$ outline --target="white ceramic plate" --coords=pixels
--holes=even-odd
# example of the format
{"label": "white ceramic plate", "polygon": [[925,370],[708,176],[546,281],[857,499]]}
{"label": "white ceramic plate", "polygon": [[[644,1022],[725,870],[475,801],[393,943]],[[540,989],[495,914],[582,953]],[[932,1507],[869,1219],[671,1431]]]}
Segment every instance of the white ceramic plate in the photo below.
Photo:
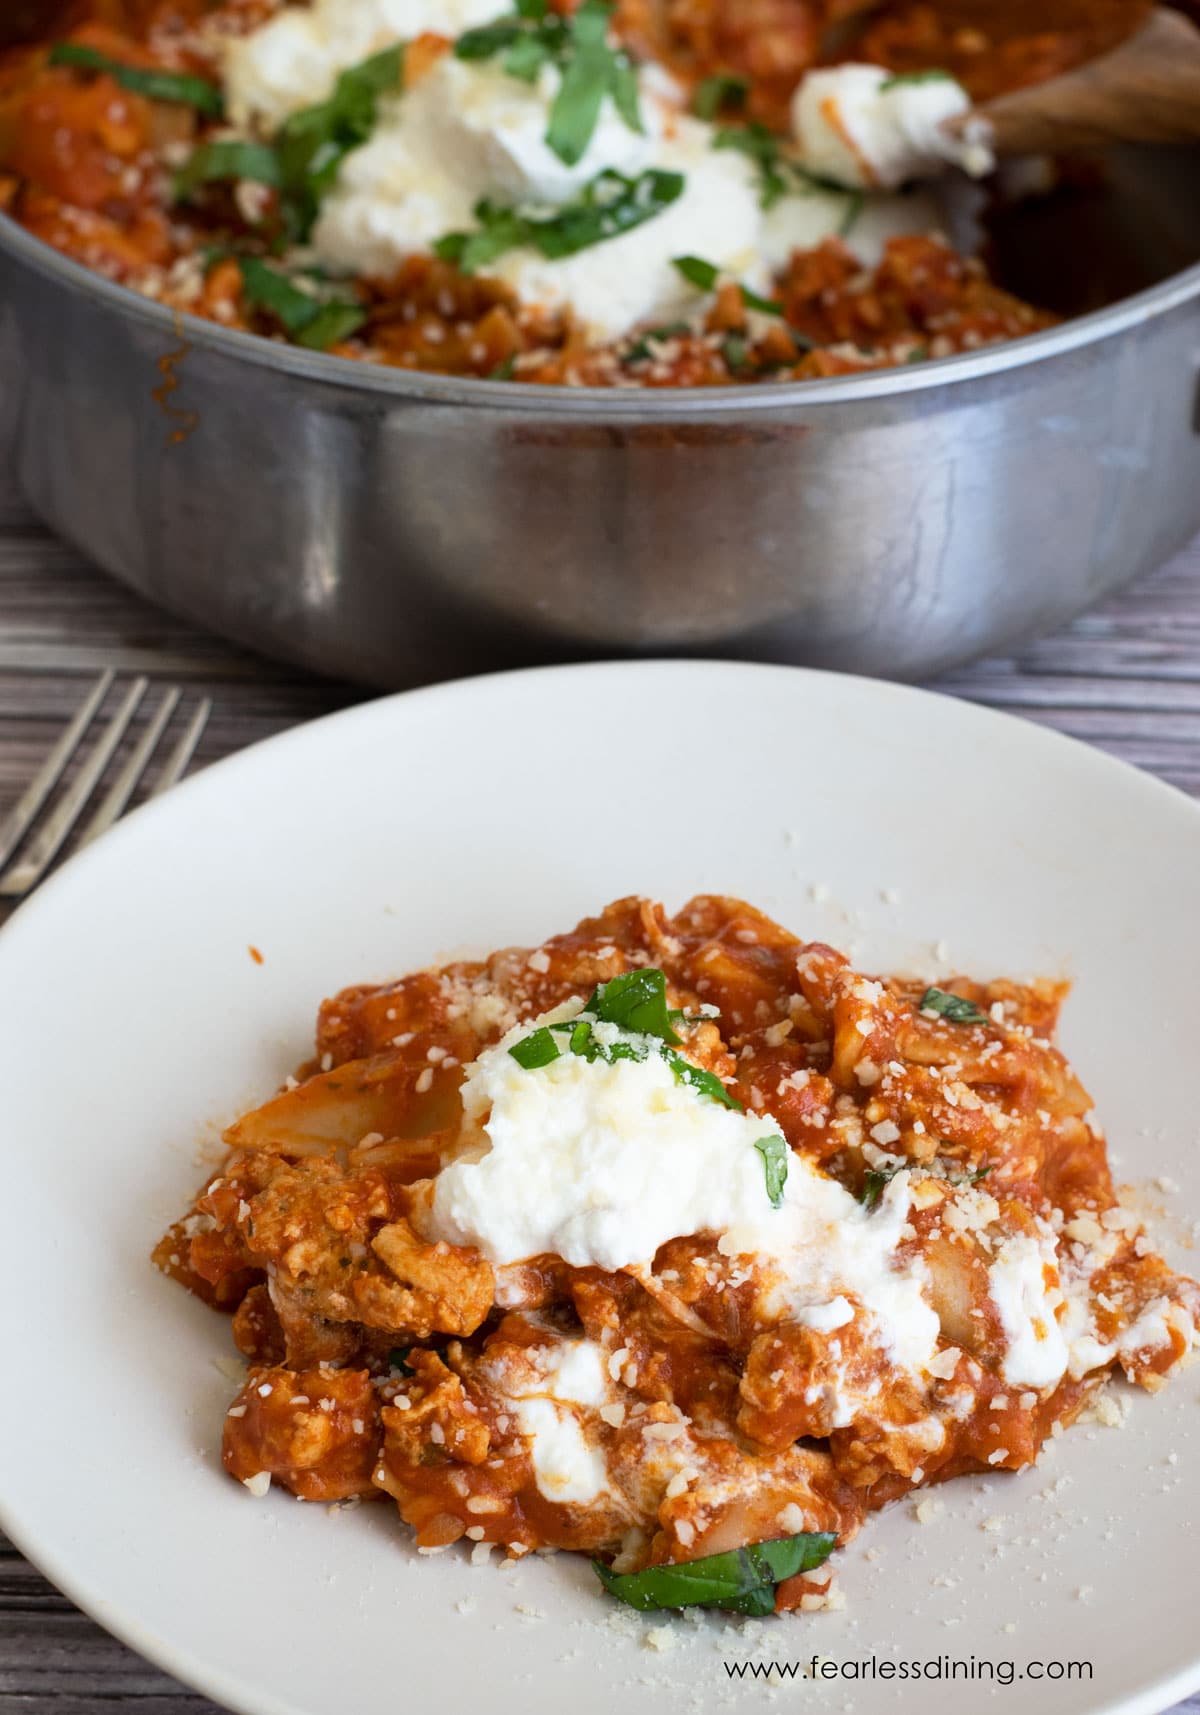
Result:
{"label": "white ceramic plate", "polygon": [[[198,1150],[238,1108],[265,1095],[309,1050],[317,1002],[343,984],[393,975],[457,951],[543,938],[621,894],[643,890],[676,907],[698,889],[740,893],[802,934],[842,944],[870,968],[1072,976],[1063,1038],[1108,1124],[1123,1177],[1179,1182],[1161,1226],[1182,1242],[1200,1211],[1196,1039],[1200,930],[1200,811],[1181,796],[1081,746],[975,707],[884,684],[767,667],[702,664],[601,665],[475,680],[377,702],[295,731],[220,764],[122,825],[48,884],[0,935],[0,1065],[5,1145],[0,1197],[0,1522],[60,1586],[107,1627],[179,1677],[247,1715],[390,1715],[443,1702],[502,1715],[669,1715],[757,1705],[762,1682],[730,1677],[725,1662],[825,1659],[838,1677],[785,1683],[775,1695],[825,1710],[980,1713],[1007,1697],[1027,1715],[1158,1711],[1200,1684],[1191,1529],[1200,1501],[1196,1437],[1200,1370],[1133,1404],[1126,1429],[1078,1428],[1034,1472],[949,1484],[925,1525],[905,1502],[870,1523],[840,1564],[846,1611],[761,1623],[643,1619],[604,1603],[585,1560],[559,1555],[503,1571],[471,1568],[458,1550],[418,1559],[390,1506],[330,1516],[276,1492],[258,1501],[220,1475],[218,1434],[232,1385],[215,1362],[232,1351],[227,1324],[152,1271],[147,1251],[199,1182]],[[872,1656],[878,1663],[990,1662],[1000,1680],[1034,1662],[1091,1662],[1091,1679],[990,1681],[843,1677]]]}

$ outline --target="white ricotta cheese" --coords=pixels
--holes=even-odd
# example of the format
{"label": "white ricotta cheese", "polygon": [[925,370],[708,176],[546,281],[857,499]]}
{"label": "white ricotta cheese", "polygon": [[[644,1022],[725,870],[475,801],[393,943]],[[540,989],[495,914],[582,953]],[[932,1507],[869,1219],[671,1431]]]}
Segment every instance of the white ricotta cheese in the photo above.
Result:
{"label": "white ricotta cheese", "polygon": [[841,236],[863,265],[876,267],[890,238],[908,234],[932,234],[944,226],[939,201],[927,191],[918,190],[902,195],[874,195],[856,198],[853,192],[840,193],[817,188],[805,194],[793,193],[780,198],[763,216],[758,249],[768,275],[782,271],[794,250],[812,248],[832,236]]}
{"label": "white ricotta cheese", "polygon": [[544,143],[560,73],[548,67],[534,86],[512,78],[490,63],[460,62],[447,55],[411,92],[383,104],[373,138],[346,159],[313,233],[314,250],[327,266],[350,273],[385,276],[449,231],[474,229],[474,206],[481,197],[539,207],[559,206],[608,167],[631,177],[651,166],[685,174],[685,190],[675,203],[633,230],[565,258],[550,260],[531,247],[512,250],[482,271],[506,284],[522,303],[558,312],[569,306],[594,339],[616,338],[644,320],[670,320],[701,300],[672,264],[676,255],[697,254],[742,277],[755,268],[761,218],[753,169],[743,156],[711,149],[711,127],[673,112],[659,78],[647,73],[640,78],[644,135],[629,130],[607,100],[588,149],[579,163],[567,168]]}
{"label": "white ricotta cheese", "polygon": [[954,164],[976,177],[993,170],[994,158],[976,130],[961,138],[944,130],[944,121],[966,114],[972,106],[967,92],[950,76],[895,79],[886,69],[867,64],[846,64],[810,72],[803,78],[792,100],[792,124],[801,159],[808,170],[842,184],[862,188],[893,188],[909,180],[935,176]]}
{"label": "white ricotta cheese", "polygon": [[989,1270],[989,1293],[999,1315],[1006,1338],[1003,1372],[1004,1380],[1015,1387],[1043,1388],[1058,1384],[1068,1367],[1071,1352],[1054,1310],[1063,1300],[1052,1238],[1040,1239],[1031,1234],[1015,1234],[1001,1241]]}
{"label": "white ricotta cheese", "polygon": [[268,132],[274,132],[292,112],[326,99],[342,71],[385,48],[430,31],[450,38],[495,18],[504,8],[495,0],[315,0],[311,6],[286,6],[256,31],[227,41],[223,68],[227,111],[232,123],[242,128],[254,124]]}
{"label": "white ricotta cheese", "polygon": [[661,213],[624,234],[560,260],[549,260],[533,249],[516,250],[499,259],[488,272],[508,285],[524,303],[555,309],[570,307],[593,340],[615,339],[642,322],[667,322],[697,307],[703,298],[674,268],[674,257],[697,254],[738,279],[761,279],[757,256],[762,214],[753,169],[742,155],[712,150],[710,127],[680,116],[654,151],[651,165],[685,174],[684,193]]}
{"label": "white ricotta cheese", "polygon": [[[607,1352],[593,1341],[578,1338],[525,1349],[523,1366],[505,1365],[497,1380],[522,1432],[531,1439],[530,1457],[538,1489],[547,1500],[558,1503],[589,1504],[608,1492],[608,1470],[602,1449],[589,1440],[584,1424],[613,1396],[607,1373]],[[575,1406],[584,1407],[582,1415],[574,1410]]]}
{"label": "white ricotta cheese", "polygon": [[[646,1060],[589,1061],[566,1052],[547,1067],[526,1071],[507,1050],[536,1026],[523,1024],[472,1065],[461,1091],[467,1125],[481,1128],[476,1159],[461,1158],[444,1169],[435,1182],[430,1218],[439,1237],[475,1245],[497,1266],[552,1252],[576,1267],[597,1266],[612,1270],[650,1261],[662,1243],[677,1235],[714,1231],[772,1213],[757,1139],[779,1132],[774,1120],[735,1112],[676,1081],[670,1066],[649,1043]],[[538,1024],[574,1016],[582,1009],[578,1001],[539,1020]],[[790,1156],[788,1185],[804,1176],[804,1166]]]}

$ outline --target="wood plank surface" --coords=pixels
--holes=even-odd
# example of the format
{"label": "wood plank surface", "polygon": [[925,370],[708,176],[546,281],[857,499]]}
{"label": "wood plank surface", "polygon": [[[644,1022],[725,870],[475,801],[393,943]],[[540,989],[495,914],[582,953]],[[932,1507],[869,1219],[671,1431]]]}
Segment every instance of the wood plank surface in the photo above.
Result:
{"label": "wood plank surface", "polygon": [[[159,612],[107,580],[41,528],[21,504],[0,451],[0,817],[15,800],[79,698],[88,677],[107,665],[182,682],[191,693],[212,695],[214,712],[199,753],[198,765],[354,700],[362,693],[256,659]],[[1056,635],[943,678],[936,688],[1072,733],[1200,797],[1200,540],[1168,566]],[[216,1706],[153,1669],[78,1612],[0,1537],[0,1710],[5,1715],[215,1715]],[[1200,1715],[1200,1695],[1179,1707]]]}

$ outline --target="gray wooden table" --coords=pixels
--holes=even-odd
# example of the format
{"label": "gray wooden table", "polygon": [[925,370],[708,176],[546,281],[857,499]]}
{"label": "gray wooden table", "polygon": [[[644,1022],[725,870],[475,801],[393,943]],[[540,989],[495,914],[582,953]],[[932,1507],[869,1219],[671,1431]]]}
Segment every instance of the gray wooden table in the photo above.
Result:
{"label": "gray wooden table", "polygon": [[[199,754],[198,765],[346,703],[361,693],[264,663],[151,608],[104,579],[77,554],[49,536],[23,507],[7,474],[0,431],[0,816],[10,806],[79,697],[86,678],[107,665],[183,682],[214,697],[214,713]],[[1011,711],[1089,741],[1200,797],[1200,539],[1188,552],[1094,614],[1008,658],[989,660],[941,680],[938,689]],[[0,1537],[0,1711],[7,1715],[84,1715],[116,1707],[141,1715],[211,1715],[216,1707],[149,1666],[83,1616]],[[1181,1707],[1200,1715],[1200,1695]]]}

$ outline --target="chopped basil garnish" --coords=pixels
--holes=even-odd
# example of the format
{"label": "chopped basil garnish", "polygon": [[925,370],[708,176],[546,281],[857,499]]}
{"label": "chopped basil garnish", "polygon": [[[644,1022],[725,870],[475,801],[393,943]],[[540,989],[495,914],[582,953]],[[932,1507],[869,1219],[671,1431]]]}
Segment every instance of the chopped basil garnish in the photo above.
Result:
{"label": "chopped basil garnish", "polygon": [[637,103],[636,81],[626,56],[608,46],[607,33],[613,9],[602,0],[584,0],[568,24],[569,42],[561,86],[552,106],[546,140],[548,147],[568,166],[580,162],[593,136],[605,95],[611,94],[624,122],[638,133],[643,129]]}
{"label": "chopped basil garnish", "polygon": [[666,998],[666,978],[661,968],[645,967],[626,972],[597,987],[583,1009],[600,1021],[613,1024],[627,1031],[656,1036],[671,1046],[680,1046],[681,1039],[672,1028]]}
{"label": "chopped basil garnish", "polygon": [[274,314],[295,342],[310,349],[323,350],[346,338],[365,323],[367,313],[358,301],[339,298],[304,289],[291,277],[257,257],[245,257],[240,260],[244,292],[249,302]]}
{"label": "chopped basil garnish", "polygon": [[922,362],[928,360],[930,354],[928,346],[919,345],[912,348],[904,360],[907,364]]}
{"label": "chopped basil garnish", "polygon": [[513,248],[532,246],[551,259],[560,259],[620,235],[660,213],[683,193],[684,175],[652,168],[633,179],[611,170],[601,173],[577,198],[551,215],[526,214],[516,207],[503,207],[483,198],[474,210],[480,228],[474,233],[452,233],[435,242],[434,251],[442,259],[455,263],[464,274],[472,274]]}
{"label": "chopped basil garnish", "polygon": [[325,194],[331,189],[345,156],[368,140],[375,126],[379,96],[402,85],[404,52],[402,43],[381,52],[341,73],[328,100],[290,115],[272,144],[217,139],[200,145],[174,179],[175,198],[186,201],[202,183],[248,178],[280,190],[282,214],[291,240],[307,240]]}
{"label": "chopped basil garnish", "polygon": [[455,43],[455,56],[466,61],[480,61],[502,56],[502,68],[509,75],[532,84],[546,64],[553,64],[561,70],[561,83],[551,108],[545,142],[566,165],[575,165],[583,158],[594,134],[605,96],[610,97],[619,116],[633,132],[643,131],[635,69],[624,51],[609,46],[608,31],[613,9],[607,0],[585,0],[569,20],[549,11],[543,0],[521,0],[514,13],[464,33]]}
{"label": "chopped basil garnish", "polygon": [[900,1171],[904,1171],[911,1165],[907,1162],[902,1162],[885,1169],[868,1169],[864,1176],[863,1185],[859,1200],[867,1210],[873,1209],[878,1203],[887,1185]]}
{"label": "chopped basil garnish", "polygon": [[379,96],[401,88],[404,72],[404,47],[399,43],[372,56],[340,74],[331,95],[325,101],[290,115],[276,138],[287,214],[295,239],[306,240],[315,221],[322,198],[332,187],[345,156],[368,141],[375,127]]}
{"label": "chopped basil garnish", "polygon": [[972,1025],[991,1023],[987,1014],[982,1011],[970,1000],[936,987],[929,987],[918,1002],[918,1011],[935,1013],[951,1022]]}
{"label": "chopped basil garnish", "polygon": [[223,96],[218,87],[202,77],[154,68],[135,67],[115,60],[85,44],[66,41],[57,43],[51,49],[49,63],[106,73],[125,89],[154,100],[189,106],[210,117],[220,117],[223,112]]}
{"label": "chopped basil garnish", "polygon": [[782,1206],[783,1191],[788,1175],[788,1147],[784,1139],[778,1134],[769,1134],[755,1141],[754,1146],[763,1159],[767,1195],[773,1209],[778,1209]]}
{"label": "chopped basil garnish", "polygon": [[735,74],[717,73],[703,79],[697,86],[693,96],[692,109],[697,116],[709,121],[714,120],[722,110],[743,107],[749,91],[749,84],[746,78]]}
{"label": "chopped basil garnish", "polygon": [[494,367],[488,374],[487,379],[494,380],[512,380],[515,374],[516,362],[516,354],[510,354]]}
{"label": "chopped basil garnish", "polygon": [[[702,290],[711,291],[715,289],[720,279],[720,270],[715,264],[695,256],[681,256],[673,259],[673,266],[687,281]],[[739,290],[746,308],[774,316],[783,316],[783,305],[759,295],[744,285],[740,285]]]}
{"label": "chopped basil garnish", "polygon": [[388,1355],[388,1364],[389,1370],[397,1372],[405,1376],[412,1376],[416,1374],[406,1361],[412,1349],[411,1347],[393,1348]]}
{"label": "chopped basil garnish", "polygon": [[806,1532],[680,1563],[652,1566],[633,1574],[616,1574],[595,1560],[592,1565],[608,1593],[639,1611],[701,1607],[718,1608],[761,1617],[774,1611],[776,1586],[780,1581],[821,1566],[836,1545],[836,1532]]}
{"label": "chopped basil garnish", "polygon": [[[597,987],[582,1015],[534,1030],[507,1051],[526,1071],[552,1064],[564,1051],[591,1062],[644,1061],[651,1050],[645,1039],[655,1039],[663,1045],[659,1051],[670,1068],[676,1083],[688,1085],[704,1096],[740,1113],[742,1105],[714,1073],[695,1065],[674,1051],[681,1040],[671,1027],[672,1010],[666,1007],[665,974],[657,968],[638,968]],[[601,1041],[592,1027],[597,1023],[609,1025],[644,1040]]]}
{"label": "chopped basil garnish", "polygon": [[509,1048],[509,1054],[526,1070],[540,1069],[558,1059],[561,1051],[549,1028],[541,1027]]}
{"label": "chopped basil garnish", "polygon": [[270,144],[230,139],[207,141],[194,150],[172,181],[175,201],[187,201],[202,184],[246,180],[279,189],[282,184],[282,172],[278,155]]}
{"label": "chopped basil garnish", "polygon": [[838,227],[839,236],[846,237],[851,232],[861,216],[865,206],[865,194],[860,190],[856,190],[849,193],[846,207]]}
{"label": "chopped basil garnish", "polygon": [[953,81],[952,73],[939,68],[930,68],[911,72],[895,74],[885,79],[879,86],[880,94],[894,87],[909,84],[920,84],[936,81]]}
{"label": "chopped basil garnish", "polygon": [[760,184],[760,201],[764,210],[770,209],[789,190],[778,138],[760,122],[755,121],[745,126],[725,127],[718,130],[713,139],[713,148],[737,151],[747,156],[757,168]]}
{"label": "chopped basil garnish", "polygon": [[720,1078],[710,1071],[695,1065],[668,1049],[664,1055],[673,1072],[676,1082],[686,1084],[695,1089],[701,1094],[737,1112],[743,1112],[743,1105],[730,1092]]}
{"label": "chopped basil garnish", "polygon": [[721,345],[721,351],[728,368],[735,372],[747,367],[749,362],[749,342],[743,334],[733,332],[726,335]]}

